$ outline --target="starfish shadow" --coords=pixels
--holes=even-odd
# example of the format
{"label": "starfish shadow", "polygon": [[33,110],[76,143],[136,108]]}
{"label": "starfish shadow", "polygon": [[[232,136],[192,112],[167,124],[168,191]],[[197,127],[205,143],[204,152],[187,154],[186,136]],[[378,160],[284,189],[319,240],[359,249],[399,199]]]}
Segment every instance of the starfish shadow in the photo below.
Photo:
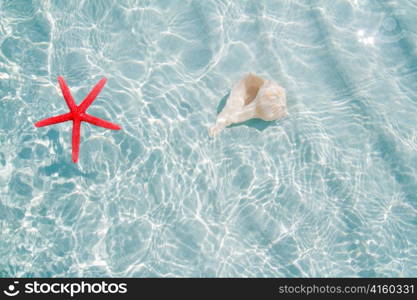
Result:
{"label": "starfish shadow", "polygon": [[46,137],[50,140],[56,154],[59,162],[54,162],[49,165],[39,168],[39,172],[44,175],[49,176],[56,174],[61,177],[66,178],[71,178],[75,176],[79,176],[87,178],[94,178],[98,175],[95,173],[86,173],[79,170],[70,160],[62,159],[60,158],[65,156],[65,152],[59,140],[59,130],[51,129],[47,132]]}

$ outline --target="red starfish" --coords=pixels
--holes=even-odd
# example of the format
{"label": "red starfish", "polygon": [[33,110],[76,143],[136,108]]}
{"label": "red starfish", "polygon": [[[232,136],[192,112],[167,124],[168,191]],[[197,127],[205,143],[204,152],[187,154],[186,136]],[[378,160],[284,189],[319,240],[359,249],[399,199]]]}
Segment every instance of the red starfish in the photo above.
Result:
{"label": "red starfish", "polygon": [[81,122],[85,121],[94,125],[114,130],[121,130],[120,126],[93,116],[86,113],[86,111],[103,88],[107,80],[106,78],[102,78],[94,87],[81,104],[77,106],[66,83],[63,78],[59,75],[58,79],[64,98],[70,111],[70,112],[45,119],[34,124],[37,127],[42,127],[72,120],[73,124],[72,135],[72,159],[75,164],[78,160],[80,141],[80,136]]}

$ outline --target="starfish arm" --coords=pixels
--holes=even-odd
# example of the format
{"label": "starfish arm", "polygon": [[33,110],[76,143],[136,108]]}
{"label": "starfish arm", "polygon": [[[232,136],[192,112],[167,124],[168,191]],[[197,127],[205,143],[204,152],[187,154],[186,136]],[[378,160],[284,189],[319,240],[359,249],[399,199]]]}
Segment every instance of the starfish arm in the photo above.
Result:
{"label": "starfish arm", "polygon": [[36,127],[42,127],[50,125],[64,122],[68,121],[72,119],[72,117],[71,113],[66,113],[60,115],[48,118],[45,119],[37,122],[35,124]]}
{"label": "starfish arm", "polygon": [[84,114],[82,118],[82,120],[97,126],[103,127],[109,129],[116,130],[120,130],[121,128],[119,125],[106,121],[88,114]]}
{"label": "starfish arm", "polygon": [[79,154],[80,142],[80,129],[81,121],[79,120],[75,120],[73,121],[72,138],[72,159],[74,163],[77,163]]}
{"label": "starfish arm", "polygon": [[103,88],[107,80],[106,78],[102,78],[94,87],[84,100],[82,102],[79,106],[79,108],[81,112],[85,112],[92,103]]}
{"label": "starfish arm", "polygon": [[75,102],[67,85],[63,77],[59,76],[58,79],[63,96],[67,104],[68,108],[72,111],[74,111],[76,108],[77,107]]}

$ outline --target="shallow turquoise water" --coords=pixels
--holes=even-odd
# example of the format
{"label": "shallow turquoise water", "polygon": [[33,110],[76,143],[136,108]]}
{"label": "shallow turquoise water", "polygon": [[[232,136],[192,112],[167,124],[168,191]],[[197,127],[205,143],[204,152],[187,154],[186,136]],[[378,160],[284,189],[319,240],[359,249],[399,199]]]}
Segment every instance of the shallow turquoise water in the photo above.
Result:
{"label": "shallow turquoise water", "polygon": [[[0,0],[0,261],[0,276],[212,276],[231,277],[302,276],[417,276],[417,32],[415,28],[417,5],[415,1],[140,1],[18,1]],[[266,123],[256,121],[228,128],[216,139],[209,139],[207,129],[214,123],[220,101],[229,93],[231,84],[250,71],[276,81],[286,88],[290,116],[278,122]],[[33,122],[67,111],[56,80],[59,74],[66,79],[78,103],[103,75],[110,81],[87,112],[122,125],[123,131],[114,132],[83,124],[80,160],[77,166],[71,162],[71,128],[68,123],[37,129]]]}

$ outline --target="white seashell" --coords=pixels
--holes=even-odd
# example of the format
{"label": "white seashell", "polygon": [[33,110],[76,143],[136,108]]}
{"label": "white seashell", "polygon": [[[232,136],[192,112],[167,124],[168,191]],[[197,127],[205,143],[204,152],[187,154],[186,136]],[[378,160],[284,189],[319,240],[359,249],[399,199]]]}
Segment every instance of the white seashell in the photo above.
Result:
{"label": "white seashell", "polygon": [[257,118],[267,121],[273,121],[287,116],[286,99],[285,89],[274,82],[269,80],[265,80],[257,76],[250,73],[234,85],[228,98],[225,106],[217,117],[216,124],[209,129],[209,135],[213,137],[217,136],[224,128],[232,124],[244,122],[250,119]]}

